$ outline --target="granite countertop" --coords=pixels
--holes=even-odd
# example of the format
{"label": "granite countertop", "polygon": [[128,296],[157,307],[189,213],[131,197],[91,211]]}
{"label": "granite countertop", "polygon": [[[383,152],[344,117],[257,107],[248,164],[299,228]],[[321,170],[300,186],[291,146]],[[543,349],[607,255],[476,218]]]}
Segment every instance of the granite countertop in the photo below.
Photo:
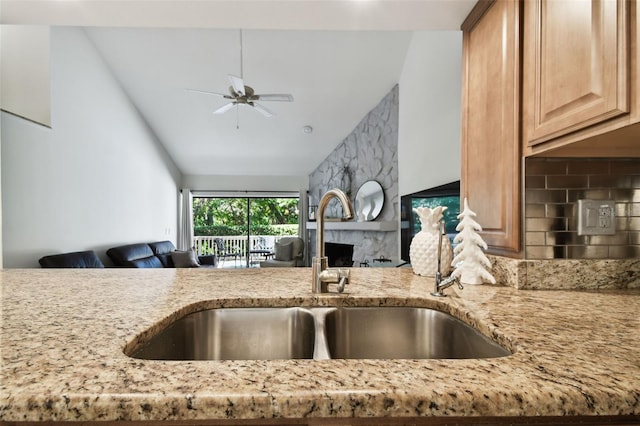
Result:
{"label": "granite countertop", "polygon": [[[414,275],[409,268],[354,268],[346,294],[317,296],[310,293],[310,269],[231,270],[179,269],[147,270],[119,269],[93,270],[1,270],[1,332],[0,421],[48,421],[245,419],[477,416],[640,415],[640,290],[612,290],[596,292],[523,290],[498,286],[467,286],[463,291],[447,289],[451,297],[437,299],[429,295],[433,279]],[[126,357],[122,349],[154,324],[201,308],[253,306],[314,306],[358,305],[422,306],[440,309],[469,323],[515,352],[509,357],[473,360],[287,360],[265,361],[147,361]]]}

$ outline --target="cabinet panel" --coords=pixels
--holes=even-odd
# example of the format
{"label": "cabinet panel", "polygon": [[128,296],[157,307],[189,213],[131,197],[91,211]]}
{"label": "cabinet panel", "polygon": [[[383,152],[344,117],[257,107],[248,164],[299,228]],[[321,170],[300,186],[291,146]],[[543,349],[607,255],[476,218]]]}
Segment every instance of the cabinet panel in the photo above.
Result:
{"label": "cabinet panel", "polygon": [[525,124],[524,135],[526,143],[532,146],[629,112],[627,2],[622,0],[532,0],[524,2],[525,25],[524,46],[523,92],[525,101],[523,106]]}
{"label": "cabinet panel", "polygon": [[487,9],[479,14],[475,8],[463,25],[463,101],[461,195],[468,198],[470,207],[477,213],[479,222],[483,228],[482,236],[490,247],[490,252],[504,254],[515,254],[520,252],[520,154],[519,124],[520,114],[519,104],[520,58],[519,54],[520,32],[520,2],[511,0],[492,2],[480,2],[477,7]]}
{"label": "cabinet panel", "polygon": [[[624,3],[625,9],[627,29],[623,30],[623,35],[628,35],[628,89],[627,94],[629,106],[629,112],[570,133],[552,139],[543,143],[533,144],[524,143],[524,156],[591,157],[640,157],[640,31],[639,27],[640,19],[640,8],[637,0],[628,0]],[[524,98],[526,110],[528,98]]]}

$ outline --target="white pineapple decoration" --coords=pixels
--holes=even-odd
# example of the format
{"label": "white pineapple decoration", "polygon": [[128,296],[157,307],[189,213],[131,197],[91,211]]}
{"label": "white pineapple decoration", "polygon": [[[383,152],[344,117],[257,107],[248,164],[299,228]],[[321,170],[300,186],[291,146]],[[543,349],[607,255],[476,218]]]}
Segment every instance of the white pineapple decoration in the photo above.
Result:
{"label": "white pineapple decoration", "polygon": [[[443,213],[448,208],[444,206],[438,206],[432,209],[427,207],[420,207],[413,209],[420,218],[421,226],[421,231],[416,234],[410,244],[410,260],[413,271],[416,275],[430,276],[434,276],[437,270],[438,252],[438,242],[440,238],[440,223]],[[453,256],[451,244],[447,237],[443,235],[441,249],[441,272],[443,276],[448,276]]]}
{"label": "white pineapple decoration", "polygon": [[489,282],[495,285],[496,279],[487,271],[491,269],[491,264],[483,251],[487,249],[487,245],[477,232],[482,230],[482,227],[473,219],[478,215],[469,209],[467,200],[465,197],[463,211],[458,215],[459,223],[455,229],[459,232],[454,239],[454,243],[459,243],[454,250],[455,257],[453,258],[452,265],[457,265],[451,276],[458,276],[461,282],[467,284],[481,284],[484,282]]}

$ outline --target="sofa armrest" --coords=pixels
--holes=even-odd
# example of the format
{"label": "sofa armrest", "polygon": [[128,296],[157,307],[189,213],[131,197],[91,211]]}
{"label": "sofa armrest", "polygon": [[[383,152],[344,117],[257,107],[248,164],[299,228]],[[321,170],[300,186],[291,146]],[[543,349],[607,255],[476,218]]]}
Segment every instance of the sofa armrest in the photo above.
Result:
{"label": "sofa armrest", "polygon": [[217,266],[218,262],[216,255],[199,255],[198,258],[200,264],[203,265]]}

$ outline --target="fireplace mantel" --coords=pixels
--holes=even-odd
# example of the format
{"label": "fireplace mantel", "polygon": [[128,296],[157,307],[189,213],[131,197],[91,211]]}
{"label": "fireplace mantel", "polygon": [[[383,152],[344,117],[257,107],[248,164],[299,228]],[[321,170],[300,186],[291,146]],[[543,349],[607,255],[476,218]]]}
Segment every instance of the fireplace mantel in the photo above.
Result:
{"label": "fireplace mantel", "polygon": [[[338,221],[324,220],[325,230],[356,231],[365,231],[380,232],[399,231],[399,223],[394,221],[370,221],[366,222],[348,221]],[[307,222],[305,227],[309,230],[313,230],[317,229],[317,222]]]}

